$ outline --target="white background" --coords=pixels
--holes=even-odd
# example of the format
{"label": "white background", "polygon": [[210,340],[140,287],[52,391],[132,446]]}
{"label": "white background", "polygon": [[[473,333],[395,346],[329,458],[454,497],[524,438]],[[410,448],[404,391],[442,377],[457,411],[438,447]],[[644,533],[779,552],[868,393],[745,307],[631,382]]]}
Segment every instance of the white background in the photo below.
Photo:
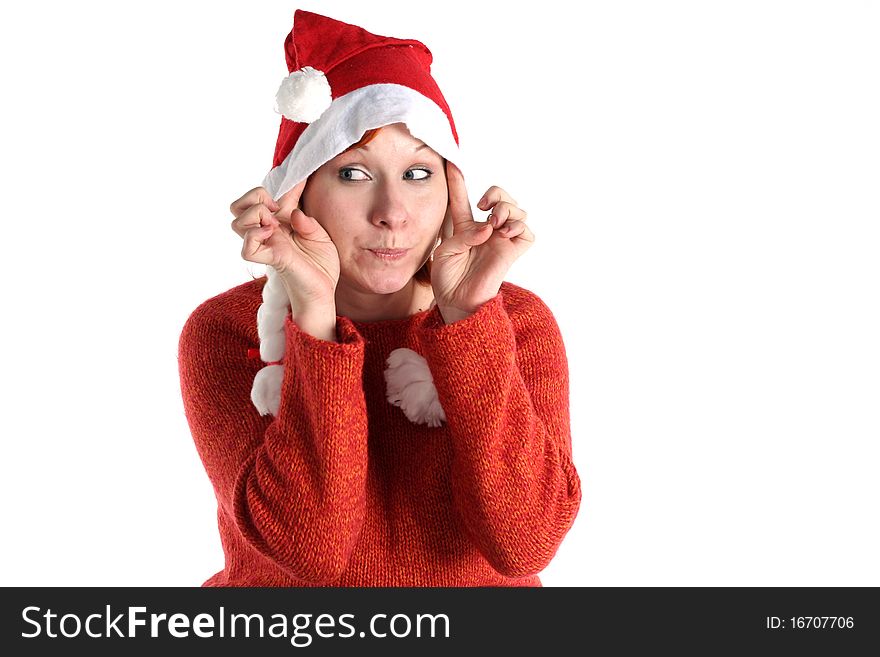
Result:
{"label": "white background", "polygon": [[223,566],[213,495],[184,418],[176,362],[178,334],[189,313],[201,302],[262,272],[242,259],[227,205],[262,180],[271,163],[280,116],[273,112],[274,92],[286,73],[282,45],[297,6],[362,26],[375,33],[423,40],[435,54],[434,74],[452,108],[469,161],[468,186],[473,202],[493,183],[506,188],[527,211],[538,242],[512,269],[508,279],[539,294],[556,314],[570,357],[574,458],[584,486],[580,516],[542,579],[546,585],[880,585],[878,510],[880,453],[880,257],[880,9],[871,2],[679,2],[405,3],[401,2],[313,2],[4,3],[0,20],[2,76],[3,352],[0,584],[9,585],[198,585]]}

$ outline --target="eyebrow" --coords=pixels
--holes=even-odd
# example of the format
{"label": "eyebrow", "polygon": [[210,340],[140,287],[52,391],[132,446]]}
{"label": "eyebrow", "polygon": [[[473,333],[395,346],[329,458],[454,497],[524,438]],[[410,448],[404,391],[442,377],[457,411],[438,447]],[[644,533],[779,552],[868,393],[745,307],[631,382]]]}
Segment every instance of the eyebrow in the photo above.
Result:
{"label": "eyebrow", "polygon": [[[414,153],[425,148],[429,148],[427,144],[423,144],[412,151],[414,152]],[[360,147],[354,150],[362,150],[366,151],[369,150],[369,144]]]}

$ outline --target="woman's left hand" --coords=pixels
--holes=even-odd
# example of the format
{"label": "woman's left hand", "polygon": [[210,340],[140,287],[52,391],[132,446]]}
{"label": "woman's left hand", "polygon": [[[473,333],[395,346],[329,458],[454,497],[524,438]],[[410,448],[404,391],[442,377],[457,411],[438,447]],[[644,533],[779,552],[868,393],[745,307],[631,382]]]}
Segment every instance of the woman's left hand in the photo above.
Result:
{"label": "woman's left hand", "polygon": [[447,324],[470,316],[483,304],[498,294],[502,282],[512,263],[534,243],[535,237],[525,222],[527,215],[504,190],[496,186],[490,187],[476,206],[483,211],[493,209],[488,222],[474,222],[462,172],[448,160],[446,168],[449,201],[446,218],[452,222],[453,235],[443,240],[434,252],[431,270],[431,282],[437,306]]}

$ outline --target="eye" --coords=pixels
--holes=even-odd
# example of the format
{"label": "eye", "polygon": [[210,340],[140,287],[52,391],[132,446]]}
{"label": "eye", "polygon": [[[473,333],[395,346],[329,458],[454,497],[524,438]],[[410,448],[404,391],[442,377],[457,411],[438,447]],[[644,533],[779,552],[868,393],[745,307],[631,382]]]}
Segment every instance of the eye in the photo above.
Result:
{"label": "eye", "polygon": [[[407,171],[404,176],[404,180],[423,181],[429,179],[433,173],[429,169],[425,168],[414,168]],[[422,177],[415,177],[410,175],[416,172],[422,172],[427,175],[425,175]]]}
{"label": "eye", "polygon": [[339,170],[339,176],[342,180],[351,181],[359,181],[366,180],[366,177],[362,178],[355,177],[355,174],[361,174],[365,176],[364,172],[354,168],[346,167]]}
{"label": "eye", "polygon": [[[340,179],[347,181],[357,182],[369,180],[369,176],[362,171],[352,167],[345,167],[340,169],[338,174]],[[408,181],[424,181],[429,179],[433,174],[429,169],[420,167],[411,169],[406,171],[403,178]],[[417,176],[415,173],[420,172],[425,175]]]}

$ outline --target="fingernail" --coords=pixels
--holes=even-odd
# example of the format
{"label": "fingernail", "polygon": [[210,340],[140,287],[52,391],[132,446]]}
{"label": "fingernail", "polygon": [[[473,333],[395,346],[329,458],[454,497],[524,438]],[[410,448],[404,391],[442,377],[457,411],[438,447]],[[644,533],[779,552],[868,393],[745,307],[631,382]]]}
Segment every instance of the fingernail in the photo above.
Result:
{"label": "fingernail", "polygon": [[488,223],[494,227],[495,226],[496,218],[493,214],[490,214],[487,219],[487,223]]}

